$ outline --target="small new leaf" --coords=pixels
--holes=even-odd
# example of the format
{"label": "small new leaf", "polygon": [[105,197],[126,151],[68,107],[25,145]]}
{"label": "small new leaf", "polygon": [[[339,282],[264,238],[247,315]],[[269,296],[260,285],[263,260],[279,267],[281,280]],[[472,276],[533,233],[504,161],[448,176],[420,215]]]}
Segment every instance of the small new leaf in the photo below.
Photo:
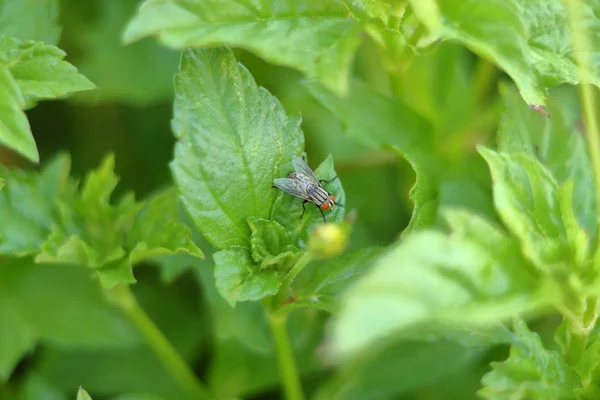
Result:
{"label": "small new leaf", "polygon": [[526,398],[534,400],[557,399],[572,399],[574,390],[579,387],[578,378],[572,369],[562,358],[559,353],[545,348],[537,334],[529,330],[523,320],[517,318],[514,323],[514,329],[516,336],[516,342],[511,347],[509,358],[505,361],[492,363],[493,370],[482,377],[483,388],[477,392],[482,397],[488,399],[522,399]]}
{"label": "small new leaf", "polygon": [[258,300],[268,296],[275,295],[281,286],[282,272],[273,268],[268,268],[260,269],[254,262],[248,248],[240,246],[234,246],[227,249],[219,251],[213,255],[215,263],[215,276],[217,289],[233,308],[238,301]]}
{"label": "small new leaf", "polygon": [[173,129],[178,139],[175,151],[175,157],[171,165],[175,180],[179,188],[180,197],[197,227],[217,249],[237,245],[249,246],[250,234],[246,219],[250,217],[269,219],[273,205],[278,193],[272,186],[273,179],[281,176],[288,172],[281,169],[303,150],[304,140],[297,118],[289,118],[280,103],[264,89],[257,86],[249,72],[235,60],[232,51],[225,49],[208,49],[184,52],[179,71],[175,79],[175,99]]}
{"label": "small new leaf", "polygon": [[354,52],[360,42],[361,24],[348,15],[347,9],[339,2],[314,0],[297,0],[291,3],[260,0],[249,6],[242,6],[237,0],[187,0],[146,0],[139,8],[137,14],[130,23],[123,36],[124,42],[131,42],[147,36],[157,36],[161,42],[173,48],[181,50],[192,47],[209,47],[217,45],[245,48],[271,63],[296,68],[309,78],[322,80],[327,87],[339,94],[345,94],[348,85],[347,81]]}
{"label": "small new leaf", "polygon": [[252,232],[250,240],[252,261],[258,265],[260,269],[269,268],[288,270],[298,258],[300,254],[299,250],[293,243],[293,239],[290,233],[275,221],[265,220],[252,217],[248,219],[248,224]]}

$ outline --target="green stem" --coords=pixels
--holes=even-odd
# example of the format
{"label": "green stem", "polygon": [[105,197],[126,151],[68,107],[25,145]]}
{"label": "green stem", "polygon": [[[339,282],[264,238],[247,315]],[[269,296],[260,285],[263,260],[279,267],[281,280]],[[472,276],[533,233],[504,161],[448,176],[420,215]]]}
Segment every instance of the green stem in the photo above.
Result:
{"label": "green stem", "polygon": [[573,46],[575,51],[573,52],[579,67],[579,76],[580,80],[579,91],[582,108],[587,135],[589,142],[590,152],[594,173],[596,197],[600,201],[600,136],[597,120],[595,114],[596,107],[594,93],[594,87],[590,84],[592,76],[592,72],[590,68],[589,51],[590,47],[589,43],[589,39],[583,23],[583,12],[581,0],[565,0],[569,22],[571,29]]}
{"label": "green stem", "polygon": [[297,370],[292,348],[286,328],[287,315],[279,316],[271,314],[268,317],[269,325],[271,329],[276,349],[279,369],[285,393],[286,400],[303,400],[304,398],[301,384]]}
{"label": "green stem", "polygon": [[289,289],[292,282],[301,270],[312,260],[312,256],[309,251],[306,251],[296,263],[286,276],[276,297],[277,304],[274,305],[279,308],[285,301],[289,293]]}
{"label": "green stem", "polygon": [[140,332],[159,359],[163,362],[175,379],[180,383],[184,390],[196,399],[208,399],[212,398],[208,389],[201,383],[193,372],[177,352],[176,350],[141,307],[128,286],[122,285],[114,289],[115,297],[118,304],[124,311]]}

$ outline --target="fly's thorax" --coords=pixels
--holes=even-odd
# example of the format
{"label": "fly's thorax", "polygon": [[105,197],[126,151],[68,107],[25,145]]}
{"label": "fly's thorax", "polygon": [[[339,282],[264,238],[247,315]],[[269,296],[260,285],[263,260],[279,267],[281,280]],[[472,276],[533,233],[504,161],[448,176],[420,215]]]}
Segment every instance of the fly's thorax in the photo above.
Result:
{"label": "fly's thorax", "polygon": [[308,190],[309,200],[314,203],[321,207],[325,204],[328,204],[330,200],[330,194],[320,186],[316,186],[312,185]]}

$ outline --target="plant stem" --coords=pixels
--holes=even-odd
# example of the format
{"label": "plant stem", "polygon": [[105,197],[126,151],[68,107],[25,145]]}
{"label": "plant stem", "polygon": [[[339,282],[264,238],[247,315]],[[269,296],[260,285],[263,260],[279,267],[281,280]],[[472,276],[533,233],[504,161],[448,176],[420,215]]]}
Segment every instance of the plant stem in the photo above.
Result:
{"label": "plant stem", "polygon": [[276,300],[277,301],[276,308],[282,305],[285,301],[289,291],[290,286],[292,282],[301,270],[312,260],[312,256],[309,251],[306,251],[296,263],[288,273],[285,277],[278,294],[277,293]]}
{"label": "plant stem", "polygon": [[209,391],[198,379],[194,373],[163,334],[140,306],[135,297],[128,286],[121,285],[114,289],[116,301],[123,310],[138,329],[146,341],[158,357],[168,369],[175,379],[180,383],[184,390],[196,399],[208,399],[212,398]]}
{"label": "plant stem", "polygon": [[564,0],[567,10],[568,17],[571,30],[574,53],[579,69],[579,78],[580,82],[579,89],[580,98],[590,151],[595,181],[596,200],[600,200],[600,136],[597,120],[595,114],[596,109],[593,84],[591,84],[592,72],[590,68],[589,51],[590,47],[589,43],[589,39],[583,23],[582,0]]}
{"label": "plant stem", "polygon": [[292,349],[286,328],[287,314],[283,315],[279,315],[269,314],[268,319],[275,344],[280,374],[283,384],[286,400],[303,400],[304,397]]}

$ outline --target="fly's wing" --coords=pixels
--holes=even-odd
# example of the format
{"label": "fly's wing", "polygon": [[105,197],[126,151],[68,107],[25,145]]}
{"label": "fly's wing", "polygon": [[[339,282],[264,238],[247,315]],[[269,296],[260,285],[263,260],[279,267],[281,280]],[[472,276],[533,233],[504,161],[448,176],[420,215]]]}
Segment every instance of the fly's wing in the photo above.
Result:
{"label": "fly's wing", "polygon": [[317,177],[313,171],[301,157],[294,156],[292,162],[294,168],[296,172],[304,175],[310,179],[315,186],[321,186],[319,179]]}
{"label": "fly's wing", "polygon": [[298,181],[293,179],[285,178],[278,178],[274,180],[274,185],[281,190],[294,196],[304,199],[308,199],[308,194],[305,189],[304,185],[300,185]]}

